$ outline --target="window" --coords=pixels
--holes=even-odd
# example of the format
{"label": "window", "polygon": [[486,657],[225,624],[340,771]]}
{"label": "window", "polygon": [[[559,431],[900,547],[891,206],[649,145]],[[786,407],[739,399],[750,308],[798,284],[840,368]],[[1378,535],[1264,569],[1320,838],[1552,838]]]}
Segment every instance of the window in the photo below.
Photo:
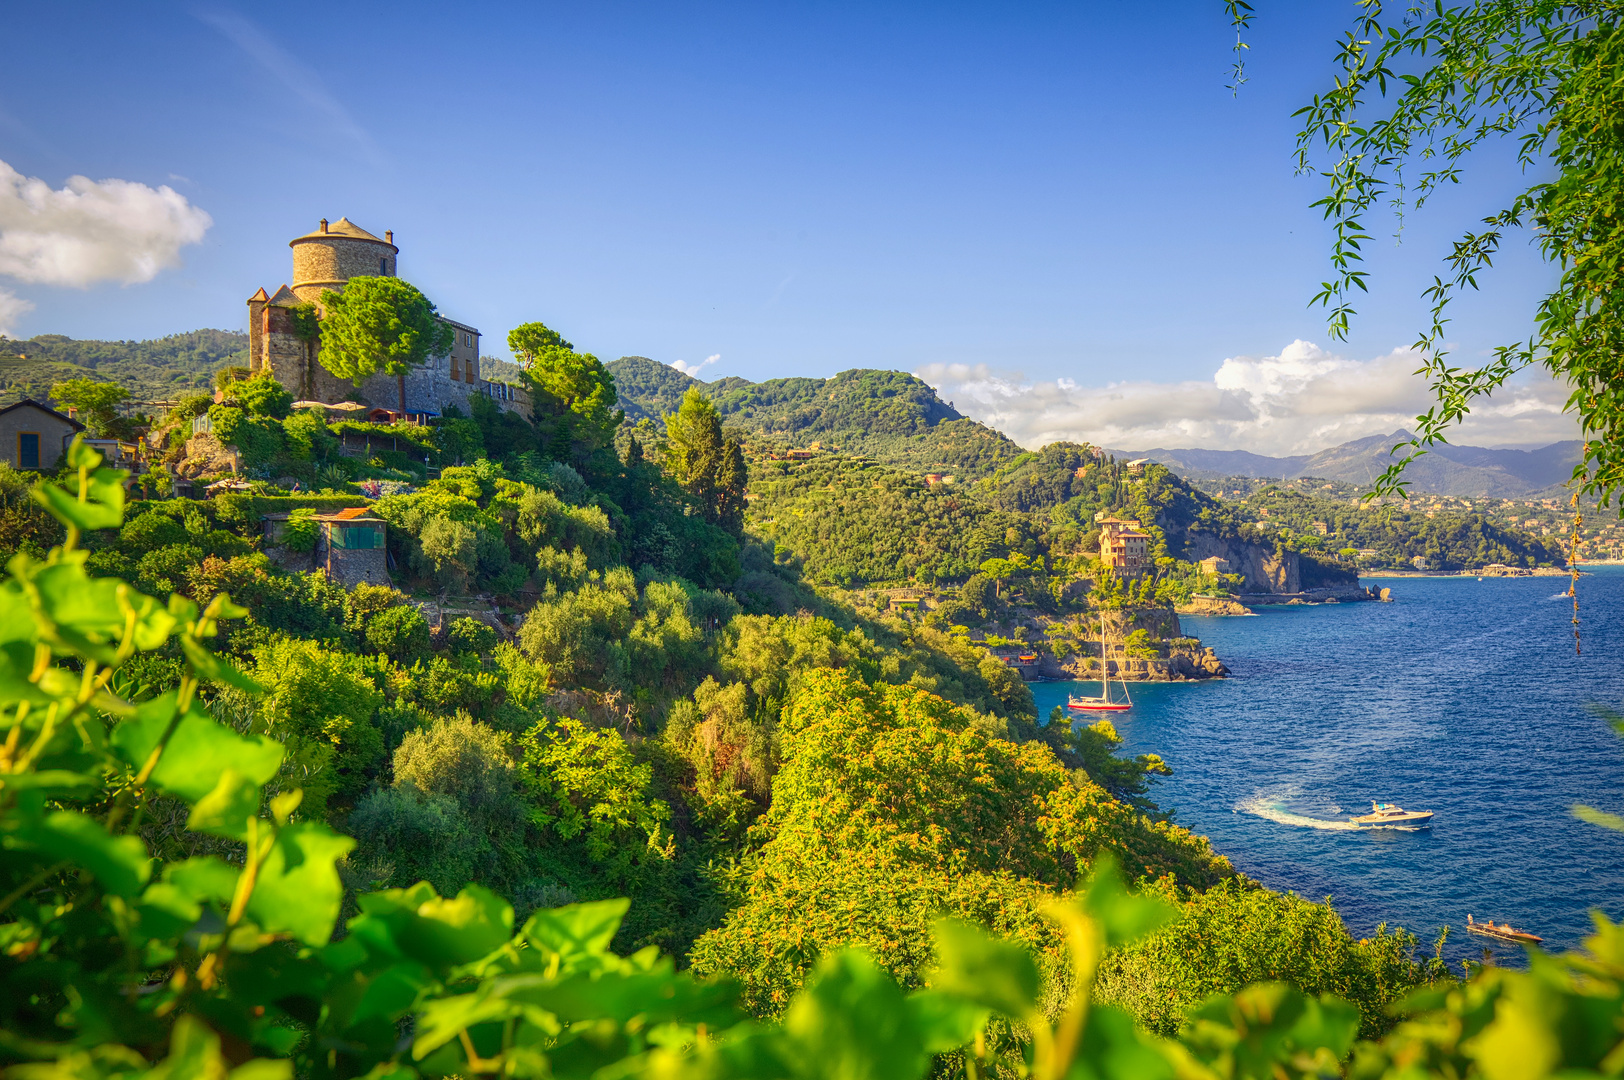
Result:
{"label": "window", "polygon": [[454,354],[450,359],[450,378],[454,381],[459,381],[461,377],[458,358]]}
{"label": "window", "polygon": [[387,258],[380,258],[379,271],[380,276],[387,276],[388,272],[387,267]]}
{"label": "window", "polygon": [[18,463],[20,468],[29,469],[40,469],[40,433],[24,432],[18,435]]}
{"label": "window", "polygon": [[366,550],[382,548],[382,532],[371,527],[361,526],[359,527],[347,527],[336,530],[338,534],[335,538],[334,548],[342,550]]}

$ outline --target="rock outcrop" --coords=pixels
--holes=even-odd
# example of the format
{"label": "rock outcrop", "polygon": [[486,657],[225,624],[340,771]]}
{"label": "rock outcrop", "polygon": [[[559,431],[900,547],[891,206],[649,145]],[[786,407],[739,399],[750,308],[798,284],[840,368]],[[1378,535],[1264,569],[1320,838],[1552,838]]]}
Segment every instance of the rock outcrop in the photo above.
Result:
{"label": "rock outcrop", "polygon": [[1302,590],[1301,568],[1298,553],[1290,551],[1277,552],[1274,548],[1244,541],[1237,538],[1222,538],[1210,533],[1191,530],[1183,535],[1184,549],[1180,557],[1193,563],[1212,557],[1224,559],[1230,565],[1230,572],[1243,575],[1245,592],[1268,593],[1296,593]]}

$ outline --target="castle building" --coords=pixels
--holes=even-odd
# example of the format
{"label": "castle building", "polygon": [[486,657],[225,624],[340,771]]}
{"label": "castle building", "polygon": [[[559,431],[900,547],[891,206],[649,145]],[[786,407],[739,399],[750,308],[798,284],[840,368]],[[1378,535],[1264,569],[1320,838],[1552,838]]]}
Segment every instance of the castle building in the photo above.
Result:
{"label": "castle building", "polygon": [[333,224],[323,218],[315,231],[292,239],[292,282],[269,294],[262,287],[249,300],[249,367],[252,373],[270,372],[297,400],[330,403],[351,400],[420,419],[443,415],[449,405],[470,416],[474,396],[482,396],[496,402],[501,409],[529,415],[530,397],[522,387],[481,379],[479,371],[479,329],[444,317],[440,320],[454,330],[451,352],[401,376],[374,375],[359,387],[328,372],[319,362],[319,328],[302,316],[310,304],[320,315],[323,292],[341,292],[350,278],[364,276],[396,276],[399,251],[389,230],[380,238],[342,218]]}

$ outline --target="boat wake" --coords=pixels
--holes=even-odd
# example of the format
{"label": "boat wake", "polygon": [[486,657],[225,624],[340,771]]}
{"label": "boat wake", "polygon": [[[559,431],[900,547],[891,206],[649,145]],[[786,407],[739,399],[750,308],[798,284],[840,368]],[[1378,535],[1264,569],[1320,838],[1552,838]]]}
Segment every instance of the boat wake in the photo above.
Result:
{"label": "boat wake", "polygon": [[1238,812],[1246,813],[1285,825],[1334,831],[1356,831],[1359,827],[1346,820],[1330,820],[1294,813],[1282,807],[1279,796],[1255,795],[1238,803],[1234,809]]}

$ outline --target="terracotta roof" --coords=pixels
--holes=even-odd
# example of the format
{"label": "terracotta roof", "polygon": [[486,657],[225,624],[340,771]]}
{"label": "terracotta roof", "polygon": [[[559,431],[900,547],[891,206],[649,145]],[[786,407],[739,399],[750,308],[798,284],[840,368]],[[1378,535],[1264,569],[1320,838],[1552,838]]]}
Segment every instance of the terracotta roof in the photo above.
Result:
{"label": "terracotta roof", "polygon": [[250,303],[257,301],[265,301],[269,299],[264,288],[261,286],[253,296],[248,299]]}
{"label": "terracotta roof", "polygon": [[336,222],[330,223],[324,233],[320,228],[290,241],[290,246],[298,244],[302,241],[341,238],[371,242],[390,247],[398,252],[398,248],[388,241],[374,235],[350,222],[345,218],[341,218]]}
{"label": "terracotta roof", "polygon": [[374,516],[367,507],[353,507],[343,509],[332,515],[322,515],[330,520],[350,520],[358,518]]}

